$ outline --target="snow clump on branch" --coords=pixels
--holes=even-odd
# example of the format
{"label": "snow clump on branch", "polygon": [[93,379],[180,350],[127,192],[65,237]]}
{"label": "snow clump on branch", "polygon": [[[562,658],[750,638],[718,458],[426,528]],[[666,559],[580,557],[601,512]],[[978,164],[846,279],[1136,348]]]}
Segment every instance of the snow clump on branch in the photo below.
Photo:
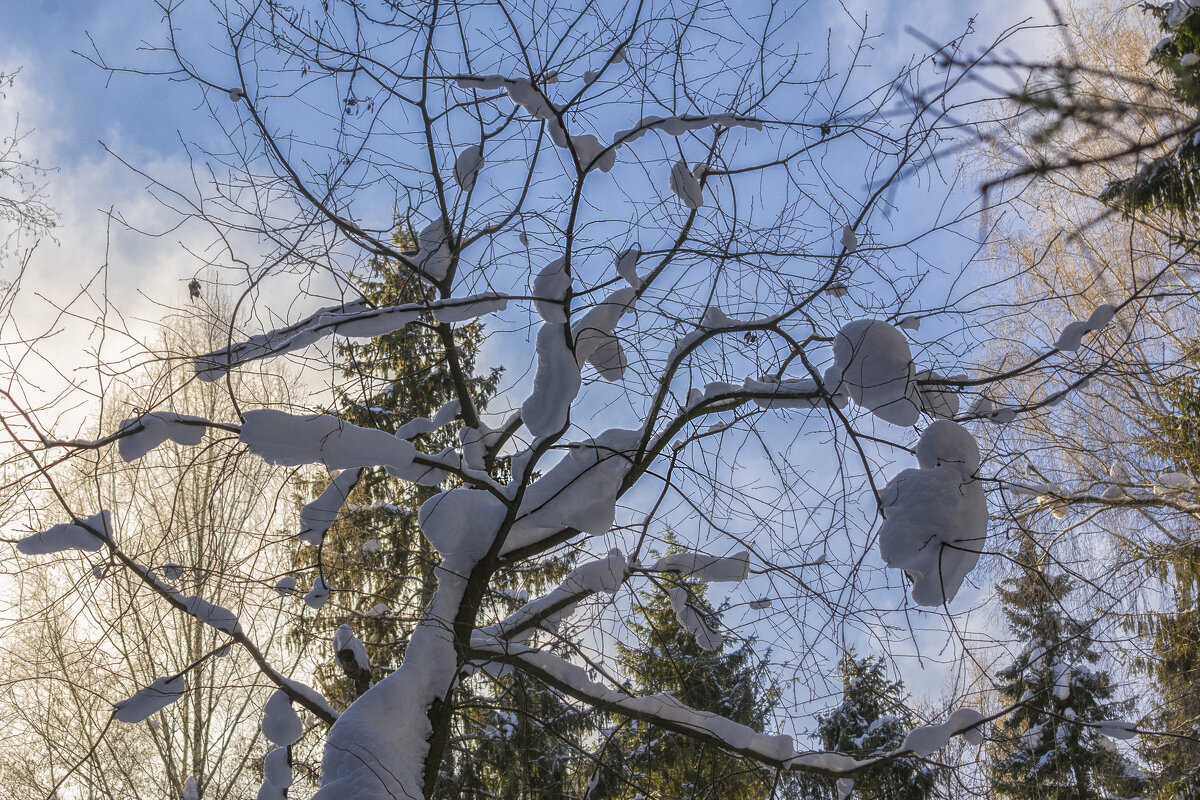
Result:
{"label": "snow clump on branch", "polygon": [[966,576],[976,564],[986,536],[988,512],[982,483],[973,476],[980,464],[980,453],[974,438],[964,428],[949,420],[938,420],[925,429],[917,445],[918,469],[906,469],[890,481],[881,493],[881,508],[884,520],[879,532],[880,554],[888,566],[903,569],[913,583],[912,600],[921,606],[938,606],[953,599]]}
{"label": "snow clump on branch", "polygon": [[94,516],[56,525],[46,531],[33,534],[20,540],[17,544],[18,552],[28,555],[41,555],[75,549],[91,552],[99,551],[107,541],[111,541],[111,525],[109,512],[105,510]]}
{"label": "snow clump on branch", "polygon": [[118,452],[124,461],[131,462],[140,458],[169,439],[181,445],[192,446],[197,445],[202,441],[208,421],[198,417],[167,412],[153,412],[137,418],[123,420],[119,429]]}
{"label": "snow clump on branch", "polygon": [[834,342],[834,365],[825,377],[825,383],[834,389],[835,394],[844,389],[854,401],[885,421],[901,426],[910,426],[917,422],[921,410],[910,347],[904,335],[893,326],[880,320],[856,320],[840,328]]}
{"label": "snow clump on branch", "polygon": [[140,690],[127,699],[116,704],[113,715],[116,720],[126,723],[134,723],[141,722],[182,697],[187,688],[183,674],[158,678],[150,686]]}

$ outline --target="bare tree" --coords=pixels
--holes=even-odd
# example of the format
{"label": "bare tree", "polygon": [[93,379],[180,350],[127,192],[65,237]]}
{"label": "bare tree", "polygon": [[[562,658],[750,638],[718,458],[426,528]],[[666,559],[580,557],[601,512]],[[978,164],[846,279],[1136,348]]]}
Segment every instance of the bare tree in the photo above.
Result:
{"label": "bare tree", "polygon": [[[935,168],[979,94],[957,62],[991,58],[963,39],[935,44],[936,55],[881,78],[860,67],[873,39],[864,24],[836,47],[805,36],[803,11],[786,2],[377,2],[290,6],[269,1],[215,8],[163,3],[165,41],[138,70],[193,88],[228,138],[221,147],[190,146],[199,179],[191,189],[154,184],[187,228],[213,232],[203,262],[240,291],[223,346],[191,356],[196,378],[225,388],[230,406],[209,416],[183,416],[158,404],[92,440],[56,440],[14,387],[4,419],[34,491],[59,507],[17,545],[23,553],[96,551],[156,595],[159,611],[198,617],[259,668],[259,680],[277,688],[264,707],[263,734],[280,748],[268,755],[262,797],[280,797],[297,778],[292,748],[304,732],[294,706],[325,722],[319,798],[453,797],[452,763],[465,716],[485,701],[458,690],[481,672],[512,670],[610,718],[657,726],[775,769],[832,776],[845,794],[857,773],[901,756],[927,758],[960,733],[975,743],[988,717],[973,708],[938,713],[891,750],[861,757],[809,748],[794,738],[837,685],[838,654],[851,639],[872,638],[882,647],[918,649],[916,627],[955,633],[970,619],[951,606],[987,546],[988,490],[998,485],[996,464],[968,430],[1042,413],[1043,399],[1005,393],[1073,349],[1060,341],[999,363],[987,349],[993,312],[972,266],[977,199],[947,191]],[[438,557],[435,592],[407,637],[400,666],[337,715],[241,616],[153,571],[128,550],[116,493],[78,500],[61,491],[56,475],[84,452],[116,447],[131,465],[167,441],[200,448],[235,437],[250,455],[281,466],[319,465],[338,473],[296,526],[315,547],[316,581],[300,587],[265,561],[244,577],[317,608],[355,593],[321,562],[320,540],[363,467],[442,490],[419,507],[421,530]],[[457,396],[432,418],[409,419],[393,434],[243,395],[238,380],[263,360],[300,355],[330,336],[371,337],[423,324],[438,334]],[[679,621],[708,651],[756,634],[759,658],[791,687],[763,732],[661,694],[639,696],[616,670],[613,657],[630,604],[641,590],[663,590]],[[502,619],[488,615],[496,578],[567,550],[578,565],[559,586]],[[509,382],[481,415],[457,350],[452,325],[481,316],[491,333],[484,354],[504,363]],[[376,256],[394,260],[430,286],[429,301],[377,309],[353,294],[351,277]],[[118,721],[138,720],[185,696],[183,672],[163,676],[117,705]],[[667,574],[735,586],[732,608],[718,627]],[[428,453],[411,440],[447,426],[459,446]],[[397,214],[418,233],[416,250],[399,251],[391,236]],[[302,361],[313,385],[340,375],[316,357]],[[671,529],[684,552],[643,562]],[[1017,324],[1042,313],[1040,301],[1006,307]],[[576,742],[594,765],[606,759],[605,740]],[[1112,321],[1103,314],[1061,336],[1085,336]],[[348,631],[336,649],[355,653]]]}
{"label": "bare tree", "polygon": [[[164,615],[158,599],[137,576],[110,560],[99,560],[81,574],[69,569],[17,574],[16,621],[5,630],[6,656],[0,674],[5,691],[0,713],[12,735],[3,743],[6,789],[15,796],[51,795],[68,775],[89,798],[141,796],[230,798],[245,796],[261,779],[261,758],[265,752],[258,729],[263,695],[254,678],[257,668],[228,649],[221,633],[193,616]],[[85,504],[97,496],[122,499],[112,523],[122,529],[124,553],[179,589],[235,609],[242,627],[276,638],[286,623],[275,592],[249,581],[254,569],[271,564],[278,554],[264,551],[258,537],[278,527],[279,497],[288,495],[286,472],[243,455],[231,441],[198,449],[176,445],[158,447],[130,469],[114,449],[91,450],[59,478],[58,487],[72,503]],[[137,385],[113,392],[100,426],[119,429],[122,417],[148,407],[215,418],[231,413],[227,393],[214,385],[194,381],[178,362],[163,359],[129,376]],[[141,725],[112,727],[112,706],[103,696],[121,686],[130,694],[164,674],[188,674],[189,696]],[[168,320],[162,352],[192,351],[218,345],[221,303],[214,297],[204,309],[193,308]],[[287,401],[287,376],[265,373],[238,377],[239,395],[258,403]],[[273,649],[279,658],[288,654],[281,639]]]}
{"label": "bare tree", "polygon": [[[24,237],[36,237],[46,233],[56,225],[56,215],[44,198],[44,184],[49,170],[23,154],[22,146],[31,132],[23,127],[18,114],[12,114],[11,128],[0,134],[0,239],[4,240],[0,248],[0,256],[23,249]],[[0,101],[9,102],[7,95],[16,82],[19,71],[7,73],[0,72]]]}
{"label": "bare tree", "polygon": [[[1191,9],[1188,4],[1163,5],[1157,15],[1116,2],[1070,2],[1057,5],[1062,38],[1052,66],[1043,65],[1005,105],[1001,120],[988,127],[973,155],[987,166],[983,180],[1007,202],[994,241],[995,271],[1010,278],[992,294],[1000,313],[989,325],[999,363],[1020,364],[1052,345],[1066,354],[996,384],[990,397],[1001,404],[1042,407],[1041,413],[1018,415],[1012,424],[992,429],[1000,486],[992,512],[1006,524],[1032,535],[1024,552],[996,568],[1003,573],[1052,562],[1080,585],[1079,595],[1058,611],[1103,646],[1105,665],[1121,678],[1121,695],[1137,701],[1148,732],[1164,724],[1163,706],[1190,709],[1191,680],[1181,692],[1171,689],[1156,671],[1172,658],[1180,670],[1188,660],[1155,637],[1176,614],[1194,615],[1194,601],[1172,596],[1178,584],[1191,586],[1189,561],[1195,540],[1195,480],[1183,459],[1170,457],[1162,421],[1180,414],[1178,388],[1195,376],[1197,348],[1194,205],[1166,202],[1146,189],[1195,136],[1196,112],[1178,91],[1190,62],[1166,68],[1152,56],[1170,42],[1158,22]],[[1139,741],[1142,754],[1195,747],[1194,711],[1186,711],[1186,721]],[[1088,332],[1086,320],[1113,309],[1115,324]],[[1009,642],[1007,658],[1028,652],[1028,642]],[[1033,320],[1010,314],[1013,306],[1039,309]],[[981,658],[998,653],[994,646],[976,648]],[[1165,797],[1176,793],[1160,784],[1154,791]],[[1065,336],[1067,325],[1082,337]]]}

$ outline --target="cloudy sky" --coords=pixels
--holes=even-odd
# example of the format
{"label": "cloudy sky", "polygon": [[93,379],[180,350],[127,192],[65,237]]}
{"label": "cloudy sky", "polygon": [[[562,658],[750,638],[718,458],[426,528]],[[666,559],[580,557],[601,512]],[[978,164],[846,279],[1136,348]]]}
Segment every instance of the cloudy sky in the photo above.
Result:
{"label": "cloudy sky", "polygon": [[[197,87],[156,76],[104,71],[95,61],[118,67],[163,64],[148,47],[163,40],[163,18],[153,3],[142,0],[99,0],[90,4],[65,0],[38,0],[14,5],[0,31],[0,71],[21,71],[0,105],[3,126],[30,132],[22,150],[55,171],[48,178],[47,197],[62,219],[53,239],[39,244],[23,282],[23,300],[15,311],[23,337],[53,333],[19,363],[31,405],[53,402],[69,383],[97,392],[102,382],[96,364],[142,357],[138,342],[149,340],[165,310],[186,305],[187,285],[212,242],[212,232],[176,226],[177,218],[149,188],[147,174],[168,185],[188,186],[193,180],[184,142],[219,144],[220,139]],[[847,51],[859,40],[858,22],[877,34],[870,42],[871,80],[881,82],[926,49],[919,36],[942,42],[961,34],[973,18],[975,47],[982,46],[1013,25],[1042,22],[1048,17],[1044,0],[1011,1],[919,0],[892,3],[879,0],[823,0],[806,5],[803,25],[814,32],[813,50],[830,49]],[[94,411],[87,391],[40,417],[60,437],[101,434],[87,419]],[[1034,31],[1011,40],[1024,58],[1039,58],[1055,34]],[[513,396],[522,397],[531,373],[518,367],[508,370]],[[315,300],[307,307],[281,310],[280,316],[293,320],[321,304]],[[209,33],[184,28],[176,33],[182,41]],[[0,265],[0,279],[12,280],[13,264]],[[111,332],[101,337],[93,323],[101,317]],[[491,352],[494,361],[507,360],[508,353]]]}
{"label": "cloudy sky", "polygon": [[[147,47],[163,40],[162,14],[146,0],[34,0],[10,4],[0,34],[0,70],[20,73],[0,104],[0,120],[6,129],[27,132],[23,153],[55,171],[48,178],[46,197],[62,218],[53,240],[40,243],[23,282],[29,299],[35,289],[40,299],[21,303],[25,333],[60,331],[42,356],[23,363],[25,371],[57,369],[59,384],[77,368],[94,362],[95,337],[83,336],[87,316],[108,315],[111,324],[129,331],[133,339],[150,335],[151,327],[143,323],[160,318],[163,306],[177,306],[185,301],[187,281],[196,273],[198,260],[186,250],[203,248],[209,240],[195,238],[197,231],[173,228],[176,219],[149,190],[145,173],[169,185],[188,185],[192,178],[182,142],[203,141],[216,134],[196,86],[143,75],[104,71],[95,61],[118,67],[162,64]],[[925,49],[912,30],[939,42],[960,34],[972,19],[980,45],[1011,25],[1047,19],[1044,0],[1016,0],[1004,3],[939,0],[888,2],[877,0],[824,1],[805,8],[820,36],[813,49],[823,49],[826,29],[832,47],[848,46],[859,38],[853,20],[866,20],[868,28],[880,35],[871,44],[872,67],[888,72]],[[87,301],[71,307],[79,319],[63,318],[57,310],[97,279],[106,281],[110,307]],[[1051,36],[1032,32],[1013,41],[1034,58]],[[0,278],[11,280],[14,267],[9,263]],[[184,29],[177,32],[181,40],[197,33]]]}
{"label": "cloudy sky", "polygon": [[[98,361],[138,356],[134,342],[151,335],[165,308],[185,304],[188,284],[212,235],[174,226],[177,218],[149,188],[148,174],[168,185],[188,186],[193,177],[183,143],[220,141],[196,86],[143,75],[104,71],[94,61],[117,67],[157,63],[145,45],[163,40],[162,20],[153,3],[136,0],[37,0],[12,4],[0,33],[0,72],[20,72],[0,104],[2,128],[29,133],[22,150],[52,170],[45,193],[62,220],[53,237],[39,244],[24,280],[24,301],[15,311],[24,337],[53,333],[19,365],[38,401],[50,402],[68,382],[98,389],[98,373],[86,369]],[[850,47],[860,35],[851,20],[864,20],[879,37],[871,41],[871,65],[886,75],[927,49],[916,34],[941,42],[962,33],[972,18],[979,46],[1022,21],[1044,22],[1048,16],[1044,0],[847,0],[841,3],[826,0],[810,5],[816,50],[823,49],[827,29],[831,47]],[[69,402],[42,420],[61,436],[99,433],[80,429],[90,408]],[[1038,59],[1055,35],[1042,30],[1013,40],[1023,58]],[[128,333],[100,338],[92,323],[102,316],[109,327]],[[0,264],[0,279],[12,280],[13,264]],[[89,299],[75,300],[90,288]]]}

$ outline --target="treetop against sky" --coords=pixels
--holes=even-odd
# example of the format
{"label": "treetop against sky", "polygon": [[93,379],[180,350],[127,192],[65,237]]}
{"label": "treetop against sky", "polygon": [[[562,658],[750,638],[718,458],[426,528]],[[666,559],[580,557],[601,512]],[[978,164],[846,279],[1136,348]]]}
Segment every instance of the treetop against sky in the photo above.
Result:
{"label": "treetop against sky", "polygon": [[[178,207],[169,190],[147,187],[150,179],[169,187],[193,179],[181,142],[220,149],[221,131],[208,120],[208,108],[233,132],[246,123],[243,110],[223,97],[223,89],[238,82],[236,71],[211,43],[219,22],[208,7],[184,2],[176,8],[177,43],[211,87],[200,92],[194,83],[154,79],[153,73],[177,68],[162,50],[161,8],[155,3],[107,2],[73,10],[51,2],[19,5],[5,29],[6,70],[22,70],[2,109],[10,118],[20,113],[21,127],[37,131],[26,143],[31,155],[54,169],[48,180],[49,198],[62,217],[54,243],[44,242],[32,256],[29,286],[93,285],[102,269],[113,306],[136,336],[144,337],[161,304],[180,305],[192,278],[203,273],[219,283],[228,266],[203,225],[182,225],[163,205]],[[925,46],[911,30],[937,41],[961,36],[970,19],[975,34],[967,42],[990,42],[992,34],[1038,14],[1041,3],[1028,2],[974,10],[951,3],[906,4],[865,3],[846,11],[841,4],[812,2],[790,9],[781,34],[792,38],[802,61],[817,67],[830,51],[833,75],[845,74],[857,93],[882,87]],[[834,252],[841,226],[856,216],[855,196],[863,186],[869,143],[842,141],[822,161],[823,183],[813,200],[825,211],[827,236],[817,252]],[[916,263],[928,263],[926,283],[955,274],[952,265],[968,257],[973,246],[956,235],[931,237],[918,216],[882,208],[864,221],[869,229],[890,229],[892,238],[926,234],[910,251]],[[311,117],[289,104],[272,104],[270,123],[281,131],[297,126],[312,132],[317,149],[335,145],[344,123],[334,116]],[[386,186],[363,185],[355,194],[354,210],[366,223],[385,228],[408,201]],[[313,308],[281,306],[269,298],[292,297],[297,270],[277,270],[266,296],[264,326],[273,327]],[[44,372],[72,369],[88,362],[79,356],[78,337],[61,336],[46,343]],[[603,112],[588,122],[602,139],[637,121],[638,112],[605,104]],[[636,233],[607,225],[601,208],[595,212],[588,237],[600,252],[608,253],[616,236],[629,245]],[[901,205],[927,204],[937,187],[909,182],[894,189]],[[845,95],[823,99],[810,111],[854,118],[857,110],[845,102]],[[485,359],[511,364],[516,355],[498,335],[485,344]],[[738,27],[716,7],[704,19],[704,27],[732,37]],[[622,3],[601,3],[597,37],[606,24],[615,25]],[[640,177],[619,159],[611,185],[619,189]],[[1022,50],[1039,48],[1046,35],[1035,31],[1021,35]],[[522,167],[492,155],[488,167],[492,175]],[[50,307],[18,309],[34,324],[51,313]],[[532,231],[536,249],[556,246],[543,232]],[[780,186],[764,184],[763,198],[785,196]],[[703,50],[692,56],[701,69],[714,72]],[[120,70],[145,70],[152,76],[100,69],[96,63]],[[340,293],[334,285],[317,283],[329,297]],[[853,53],[865,35],[869,47],[861,55]],[[642,179],[662,192],[667,181]],[[960,206],[970,202],[973,187],[965,188]],[[829,29],[831,36],[811,39],[811,32]],[[244,247],[263,246],[243,234]],[[670,13],[670,3],[659,3],[659,13]],[[803,95],[803,86],[779,89]],[[85,328],[60,322],[84,335]],[[904,192],[917,192],[907,204]],[[510,369],[510,378],[527,371]]]}
{"label": "treetop against sky", "polygon": [[[994,14],[968,22],[958,4],[865,7],[705,2],[350,4],[180,4],[121,28],[97,8],[97,33],[71,71],[89,96],[52,103],[71,83],[59,45],[35,48],[10,100],[61,124],[46,151],[62,165],[49,199],[62,202],[61,244],[38,248],[19,289],[41,305],[14,306],[8,352],[14,445],[39,498],[17,550],[27,557],[108,558],[159,604],[225,635],[270,690],[262,730],[281,749],[306,736],[322,751],[321,799],[434,796],[444,781],[464,696],[488,669],[514,670],[606,715],[645,721],[777,768],[847,778],[886,759],[931,755],[958,734],[975,743],[985,718],[976,708],[941,709],[888,752],[864,758],[808,749],[799,726],[826,701],[842,647],[862,640],[900,652],[976,628],[973,572],[988,541],[988,492],[1004,484],[985,433],[1080,389],[1088,348],[1136,298],[1111,296],[999,366],[987,332],[996,315],[979,269],[980,200],[953,148],[983,97],[968,72],[937,58],[905,25],[963,55],[1025,41]],[[298,584],[287,559],[265,559],[243,576],[248,590],[302,614],[355,596],[323,562],[325,529],[364,468],[437,491],[416,511],[422,534],[438,555],[431,601],[416,609],[400,665],[340,713],[263,651],[253,606],[226,608],[124,551],[122,497],[55,491],[64,463],[113,446],[131,470],[159,448],[202,448],[235,440],[244,455],[309,476],[325,469],[337,477],[298,514],[305,549],[291,539],[295,508],[258,539],[263,552],[312,553],[311,587]],[[640,591],[662,591],[679,623],[704,651],[758,638],[760,659],[792,677],[773,725],[763,731],[687,706],[668,694],[636,694],[605,667]],[[418,329],[438,338],[456,398],[386,431],[329,414],[329,388],[378,379],[329,358],[335,336],[365,340]],[[230,408],[209,419],[148,391],[115,424],[94,405],[159,361],[230,394]],[[572,568],[557,587],[501,616],[485,601],[506,573],[562,556]],[[165,352],[143,336],[173,306],[211,314],[225,344]],[[242,392],[241,378],[288,359],[304,365],[308,399],[267,404]],[[452,326],[480,320],[486,335],[476,372],[506,368],[485,410],[474,394]],[[356,290],[381,262],[421,283],[419,299],[379,309]],[[136,724],[186,695],[181,676],[165,675],[124,700],[115,719]],[[717,631],[710,613],[664,575],[721,584],[731,602]],[[263,791],[283,789],[287,764],[276,754]],[[1044,374],[1033,395],[1008,389],[1005,380]],[[447,431],[458,444],[433,452],[420,436]],[[104,148],[79,144],[85,116]],[[14,30],[33,32],[38,11],[26,8]],[[954,644],[934,660],[961,662]],[[1013,310],[1045,324],[1034,305]]]}

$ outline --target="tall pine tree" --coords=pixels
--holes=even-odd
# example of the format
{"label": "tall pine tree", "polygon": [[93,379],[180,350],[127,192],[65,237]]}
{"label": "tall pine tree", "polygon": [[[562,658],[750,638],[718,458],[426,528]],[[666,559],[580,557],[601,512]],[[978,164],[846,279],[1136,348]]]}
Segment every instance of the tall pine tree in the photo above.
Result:
{"label": "tall pine tree", "polygon": [[1159,563],[1159,577],[1168,585],[1174,607],[1165,611],[1140,614],[1136,624],[1150,642],[1150,656],[1138,659],[1137,665],[1151,681],[1157,700],[1140,723],[1141,727],[1161,733],[1143,736],[1142,755],[1153,768],[1152,795],[1163,799],[1197,800],[1200,796],[1200,612],[1196,609],[1200,596],[1200,544],[1193,541],[1183,545],[1173,545]]}
{"label": "tall pine tree", "polygon": [[[1139,554],[1164,589],[1166,603],[1160,609],[1138,615],[1135,622],[1139,633],[1148,641],[1147,655],[1136,660],[1135,665],[1150,679],[1158,698],[1141,726],[1167,735],[1144,737],[1143,755],[1154,768],[1154,795],[1161,798],[1200,798],[1200,595],[1200,540],[1190,522],[1164,541],[1148,543]],[[1150,412],[1153,433],[1143,442],[1149,452],[1163,459],[1172,470],[1200,476],[1200,343],[1193,343],[1190,364],[1194,370],[1169,382],[1162,392],[1168,410]]]}
{"label": "tall pine tree", "polygon": [[[317,613],[301,621],[293,634],[304,644],[327,641],[341,624],[349,624],[366,648],[376,679],[396,668],[402,659],[404,641],[433,593],[436,554],[420,533],[416,511],[440,487],[423,487],[393,478],[380,468],[364,469],[337,521],[328,531],[320,548],[321,572],[334,590],[334,598]],[[433,316],[425,316],[405,328],[364,342],[340,341],[334,351],[343,378],[334,389],[335,402],[330,412],[354,424],[392,432],[416,417],[433,418],[444,404],[457,398],[446,349]],[[396,262],[379,257],[371,262],[369,274],[357,282],[358,291],[377,307],[431,301],[433,290]],[[329,662],[318,676],[320,688],[335,705],[344,707],[365,690],[373,675],[363,675],[353,663]],[[474,363],[484,334],[481,322],[457,325],[451,334],[465,374],[475,375]],[[435,452],[457,443],[458,423],[413,438],[420,451]],[[469,390],[481,410],[495,392],[500,371],[495,369],[481,377],[470,378]],[[303,489],[302,503],[313,499],[329,482],[321,476]],[[399,227],[393,242],[399,250],[413,249],[411,232]],[[305,547],[296,554],[298,567],[312,566],[315,551]]]}
{"label": "tall pine tree", "polygon": [[[364,645],[371,665],[363,670],[350,651],[328,660],[318,674],[320,688],[333,703],[344,708],[402,661],[405,641],[435,589],[434,571],[437,555],[422,534],[416,517],[421,504],[440,490],[391,478],[383,469],[364,469],[337,521],[329,529],[320,547],[321,570],[334,588],[333,600],[298,625],[293,636],[304,645],[324,648],[338,626],[348,625]],[[443,796],[541,800],[566,800],[577,777],[572,766],[583,751],[584,731],[595,734],[591,715],[580,715],[558,692],[512,672],[495,678],[480,674],[465,680],[459,690],[467,697],[442,782]],[[434,418],[445,403],[457,399],[445,343],[433,317],[424,317],[406,328],[365,342],[340,342],[334,350],[342,373],[331,412],[353,424],[392,432],[416,417]],[[356,286],[376,307],[430,301],[432,291],[394,261],[376,258],[367,277]],[[572,565],[561,559],[549,559],[536,569],[498,576],[497,591],[485,600],[493,617],[500,618],[516,610],[526,598],[562,578]],[[484,334],[482,322],[455,325],[452,334],[459,366],[463,374],[472,375]],[[431,453],[459,444],[460,421],[412,439],[419,449]],[[501,370],[468,379],[476,407],[482,411],[496,389]],[[322,477],[303,487],[304,501],[314,499],[330,482]],[[310,567],[315,551],[308,547],[297,552],[297,565]],[[397,248],[411,250],[411,232],[394,237]],[[491,466],[499,479],[506,479],[503,463]]]}
{"label": "tall pine tree", "polygon": [[[902,682],[892,680],[887,676],[886,665],[880,656],[859,656],[851,649],[844,656],[840,666],[843,685],[843,698],[836,707],[818,716],[817,734],[821,747],[861,758],[866,758],[896,749],[917,723],[907,701]],[[874,800],[928,800],[933,794],[938,772],[934,766],[917,758],[903,758],[869,768],[854,776],[854,791],[858,797]],[[834,779],[806,778],[798,782],[800,797],[835,798],[839,795]]]}
{"label": "tall pine tree", "polygon": [[1023,539],[1015,560],[1023,567],[1020,575],[1002,582],[996,587],[1013,636],[1024,645],[1013,662],[997,672],[999,696],[1006,704],[1019,704],[1012,714],[998,722],[991,746],[990,771],[995,794],[1011,800],[1078,800],[1134,796],[1141,787],[1141,775],[1091,723],[1123,718],[1129,711],[1128,704],[1113,700],[1114,689],[1108,674],[1096,667],[1100,659],[1087,622],[1075,621],[1065,604],[1075,585],[1066,575],[1048,573],[1032,538]]}
{"label": "tall pine tree", "polygon": [[1200,209],[1200,138],[1194,135],[1197,112],[1200,108],[1200,63],[1192,60],[1200,50],[1200,8],[1183,0],[1167,3],[1142,3],[1141,8],[1156,19],[1165,37],[1150,52],[1150,60],[1166,83],[1170,97],[1178,106],[1175,114],[1181,135],[1165,144],[1136,174],[1112,181],[1106,187],[1100,199],[1106,202],[1119,203],[1125,214],[1162,212],[1193,221],[1197,220]]}
{"label": "tall pine tree", "polygon": [[581,796],[580,787],[587,783],[590,767],[587,742],[598,735],[598,718],[594,710],[572,704],[555,689],[545,686],[517,671],[494,679],[476,676],[471,682],[481,693],[471,695],[478,708],[463,717],[460,736],[465,744],[456,751],[452,774],[447,779],[442,796],[470,800],[575,800]]}
{"label": "tall pine tree", "polygon": [[[718,631],[723,609],[714,608],[706,598],[706,585],[663,575],[660,587],[639,593],[637,615],[627,622],[633,644],[618,644],[620,665],[638,694],[669,693],[688,707],[718,713],[761,732],[777,702],[777,693],[769,682],[766,665],[755,661],[751,641],[710,651],[700,647],[695,636],[680,624],[666,591],[675,588],[687,589],[692,607]],[[606,765],[591,796],[597,800],[625,800],[639,796],[662,800],[761,800],[770,796],[776,775],[770,770],[717,748],[658,728],[631,721],[618,721],[619,726],[603,748]]]}

